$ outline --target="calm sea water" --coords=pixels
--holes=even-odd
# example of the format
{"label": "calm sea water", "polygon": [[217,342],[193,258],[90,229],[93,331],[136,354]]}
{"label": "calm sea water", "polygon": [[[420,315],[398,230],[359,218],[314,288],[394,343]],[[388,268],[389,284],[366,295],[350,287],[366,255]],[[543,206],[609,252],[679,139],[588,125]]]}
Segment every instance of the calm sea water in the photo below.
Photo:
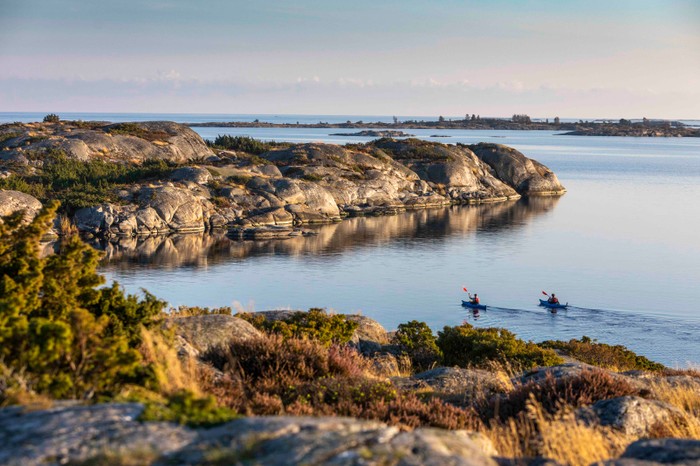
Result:
{"label": "calm sea water", "polygon": [[[564,196],[491,205],[428,210],[381,218],[356,218],[317,228],[318,236],[281,241],[233,242],[222,236],[189,235],[105,245],[109,256],[101,270],[134,293],[143,287],[174,305],[238,306],[249,309],[326,307],[341,312],[362,312],[390,328],[412,319],[426,321],[434,330],[466,321],[478,326],[501,326],[531,340],[580,338],[583,334],[611,344],[620,344],[673,367],[700,364],[700,138],[617,138],[560,136],[550,132],[406,130],[420,137],[446,143],[487,141],[508,144],[552,168],[569,191]],[[247,135],[262,139],[297,142],[318,141],[342,143],[370,140],[328,135],[339,130],[195,128],[206,139],[221,134]],[[536,306],[541,290],[553,292],[576,307],[552,314]],[[463,285],[478,293],[484,303],[494,307],[475,315],[461,307]],[[163,115],[92,118],[84,114],[71,118],[116,120],[163,119]],[[338,121],[354,120],[376,121],[379,117],[338,116]],[[177,121],[197,121],[194,115],[178,115]],[[317,115],[308,121],[334,121]],[[218,120],[207,114],[198,121]],[[438,133],[450,138],[429,138]]]}

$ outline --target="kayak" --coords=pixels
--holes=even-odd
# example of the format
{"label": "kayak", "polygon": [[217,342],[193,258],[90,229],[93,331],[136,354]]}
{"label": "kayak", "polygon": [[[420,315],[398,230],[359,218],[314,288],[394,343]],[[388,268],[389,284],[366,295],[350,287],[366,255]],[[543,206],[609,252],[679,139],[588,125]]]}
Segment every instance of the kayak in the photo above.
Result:
{"label": "kayak", "polygon": [[462,300],[462,306],[477,310],[483,310],[487,309],[487,306],[482,304],[474,304],[468,301],[466,301]]}
{"label": "kayak", "polygon": [[566,304],[556,303],[550,303],[546,300],[544,300],[540,299],[540,306],[546,307],[552,309],[566,309],[568,306],[568,301]]}

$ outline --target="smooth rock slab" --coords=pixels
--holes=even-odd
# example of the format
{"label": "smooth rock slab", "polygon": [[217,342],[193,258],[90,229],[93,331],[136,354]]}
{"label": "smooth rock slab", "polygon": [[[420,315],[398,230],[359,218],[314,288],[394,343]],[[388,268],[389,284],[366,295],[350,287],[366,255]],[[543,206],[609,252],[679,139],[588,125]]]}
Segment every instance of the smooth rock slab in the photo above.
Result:
{"label": "smooth rock slab", "polygon": [[69,461],[85,460],[106,453],[125,454],[136,451],[154,451],[165,454],[179,450],[197,438],[196,431],[175,424],[158,422],[142,423],[136,420],[143,409],[143,405],[134,403],[114,403],[85,406],[65,406],[43,411],[24,412],[18,407],[0,409],[0,464],[11,466],[25,466],[49,464],[64,464]]}
{"label": "smooth rock slab", "polygon": [[197,464],[207,459],[218,459],[222,464],[242,462],[270,465],[312,464],[353,465],[393,465],[497,465],[490,455],[495,453],[490,442],[481,435],[460,431],[448,431],[437,429],[417,429],[411,432],[401,432],[397,429],[378,422],[328,417],[318,418],[296,417],[258,417],[238,420],[210,430],[197,441],[177,453],[166,458],[162,464],[175,465]]}

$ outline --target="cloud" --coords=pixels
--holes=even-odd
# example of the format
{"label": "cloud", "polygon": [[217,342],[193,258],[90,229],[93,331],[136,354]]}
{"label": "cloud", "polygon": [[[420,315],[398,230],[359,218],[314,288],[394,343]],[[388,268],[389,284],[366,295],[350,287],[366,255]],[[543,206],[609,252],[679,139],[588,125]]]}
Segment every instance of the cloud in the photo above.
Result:
{"label": "cloud", "polygon": [[507,80],[477,85],[465,79],[443,80],[439,79],[380,81],[350,77],[327,79],[315,75],[289,80],[194,79],[183,76],[178,70],[172,69],[154,75],[122,79],[0,79],[0,107],[5,111],[155,112],[172,113],[287,113],[368,115],[373,114],[418,115],[462,115],[466,112],[489,116],[507,116],[517,112],[537,117],[610,118],[646,116],[652,118],[697,118],[700,113],[700,93],[669,90],[632,90],[621,88],[603,88],[575,89],[562,86],[533,86],[519,80]]}

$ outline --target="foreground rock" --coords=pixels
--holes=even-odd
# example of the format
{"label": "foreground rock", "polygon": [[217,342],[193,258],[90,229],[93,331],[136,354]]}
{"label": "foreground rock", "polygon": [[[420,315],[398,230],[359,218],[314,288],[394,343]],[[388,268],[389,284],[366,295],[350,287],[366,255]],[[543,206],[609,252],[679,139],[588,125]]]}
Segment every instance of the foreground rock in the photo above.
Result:
{"label": "foreground rock", "polygon": [[139,403],[116,404],[69,406],[25,413],[19,408],[0,409],[0,464],[17,465],[63,464],[91,460],[96,464],[118,463],[135,464],[134,460],[140,458],[142,463],[177,465],[210,464],[236,464],[243,461],[269,465],[303,464],[430,465],[470,465],[496,466],[491,456],[496,454],[489,440],[479,434],[462,431],[447,431],[436,429],[418,429],[406,433],[377,422],[338,418],[258,417],[236,420],[211,429],[194,429],[163,422],[141,422],[137,420],[143,408]]}
{"label": "foreground rock", "polygon": [[696,466],[700,465],[700,440],[680,439],[644,439],[631,443],[619,459],[608,461],[602,464],[609,466],[632,466],[636,465],[643,466],[651,466],[661,464],[669,464],[681,466]]}

